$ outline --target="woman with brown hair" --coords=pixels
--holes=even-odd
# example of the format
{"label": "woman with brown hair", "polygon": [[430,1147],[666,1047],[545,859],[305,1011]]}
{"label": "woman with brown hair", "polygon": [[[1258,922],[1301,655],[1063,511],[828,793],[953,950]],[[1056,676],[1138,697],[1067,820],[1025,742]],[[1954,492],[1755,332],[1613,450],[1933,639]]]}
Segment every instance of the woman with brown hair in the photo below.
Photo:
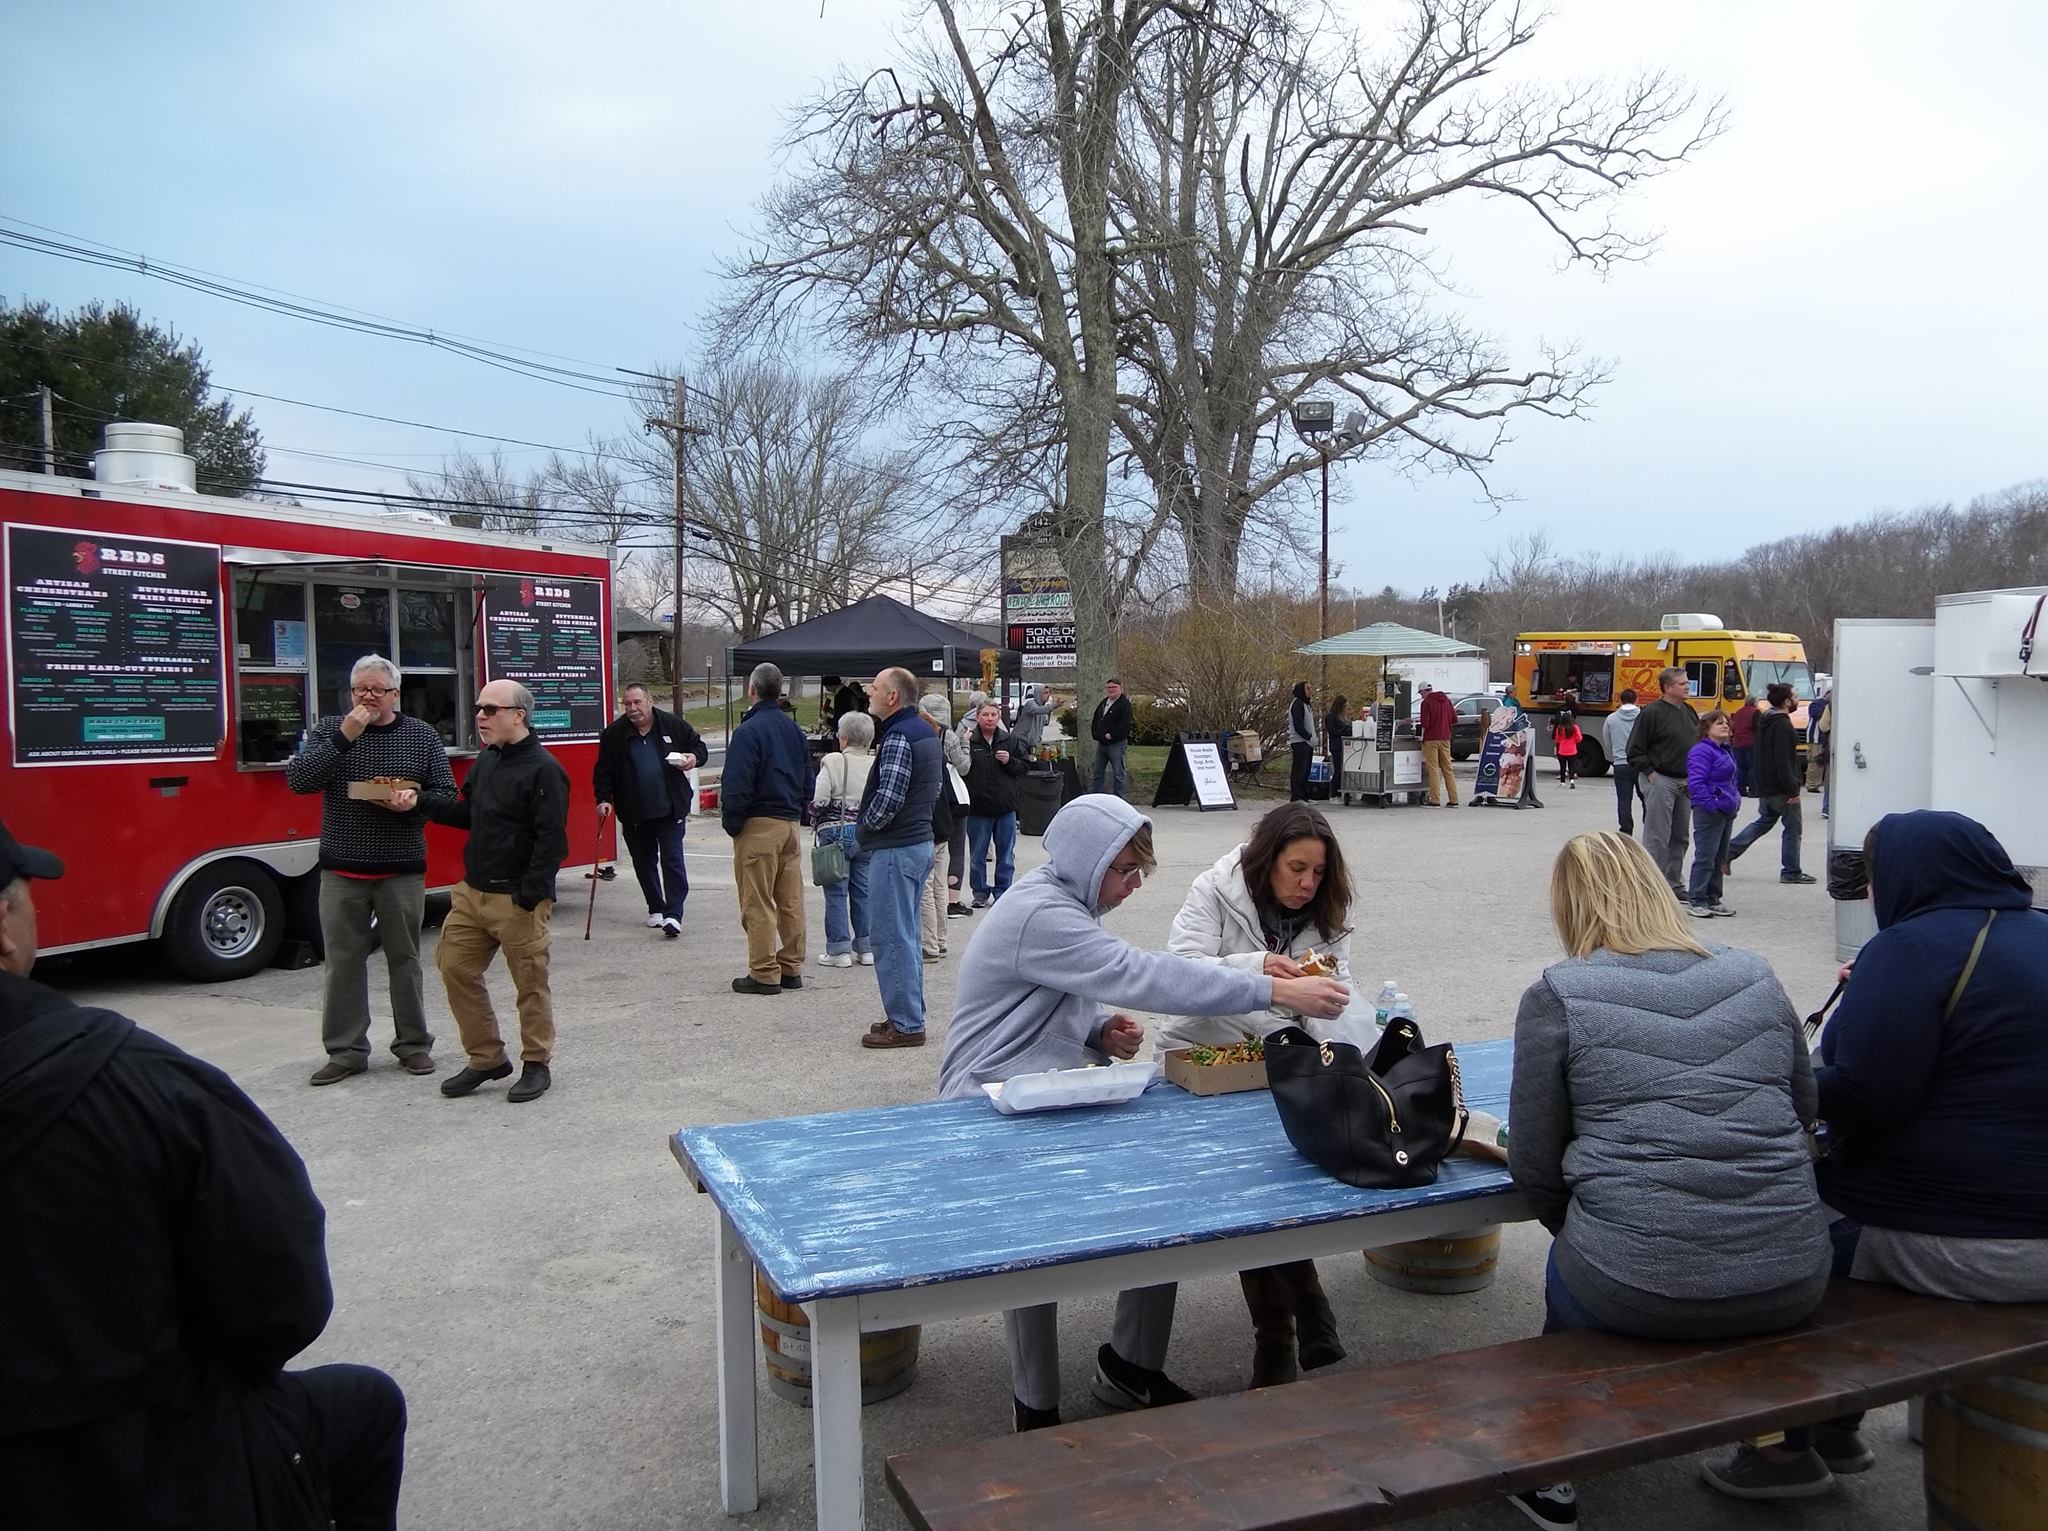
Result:
{"label": "woman with brown hair", "polygon": [[[1310,962],[1352,990],[1351,1005],[1360,1003],[1350,970],[1350,883],[1338,839],[1322,811],[1298,801],[1272,809],[1258,823],[1250,840],[1231,851],[1196,879],[1175,919],[1168,951],[1233,969],[1285,979],[1303,976]],[[1329,1365],[1346,1355],[1312,1260],[1240,1273],[1256,1331],[1251,1385],[1258,1387],[1295,1380],[1299,1370]],[[1282,1008],[1240,1014],[1170,1016],[1160,1027],[1161,1051],[1200,1044],[1225,1045],[1298,1024],[1326,1037],[1344,1018],[1321,1023]]]}

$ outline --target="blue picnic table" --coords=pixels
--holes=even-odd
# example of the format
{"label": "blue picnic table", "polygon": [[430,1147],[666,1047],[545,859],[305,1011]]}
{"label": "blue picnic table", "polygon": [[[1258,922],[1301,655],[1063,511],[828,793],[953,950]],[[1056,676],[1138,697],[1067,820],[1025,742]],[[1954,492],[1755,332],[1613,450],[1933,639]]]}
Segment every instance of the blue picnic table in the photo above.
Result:
{"label": "blue picnic table", "polygon": [[[1445,1163],[1432,1186],[1374,1192],[1345,1186],[1304,1161],[1287,1142],[1267,1091],[1202,1098],[1163,1084],[1125,1105],[1003,1116],[981,1098],[684,1129],[671,1138],[671,1152],[716,1208],[720,1473],[723,1508],[732,1515],[757,1508],[754,1271],[810,1318],[817,1526],[844,1531],[864,1524],[859,1340],[862,1333],[1329,1255],[1527,1217],[1503,1165],[1461,1155]],[[1512,1044],[1501,1040],[1458,1047],[1467,1104],[1506,1118]]]}

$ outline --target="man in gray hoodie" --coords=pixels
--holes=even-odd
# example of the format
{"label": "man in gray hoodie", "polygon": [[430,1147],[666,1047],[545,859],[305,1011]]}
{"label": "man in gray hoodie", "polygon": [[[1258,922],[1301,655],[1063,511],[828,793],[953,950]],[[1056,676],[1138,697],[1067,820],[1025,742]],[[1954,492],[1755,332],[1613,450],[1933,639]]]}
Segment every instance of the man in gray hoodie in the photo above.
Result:
{"label": "man in gray hoodie", "polygon": [[1625,688],[1620,694],[1620,705],[1606,720],[1603,730],[1605,752],[1611,764],[1617,802],[1618,827],[1623,834],[1634,835],[1634,806],[1640,794],[1638,769],[1627,759],[1629,742],[1641,713],[1634,688]]}
{"label": "man in gray hoodie", "polygon": [[[1083,1067],[1135,1056],[1145,1037],[1141,1023],[1104,1005],[1165,1013],[1243,1013],[1280,1005],[1327,1020],[1343,1012],[1349,991],[1334,979],[1273,977],[1138,948],[1102,929],[1101,917],[1122,903],[1154,867],[1150,822],[1118,796],[1089,793],[1058,812],[1042,838],[1049,861],[1020,878],[990,910],[962,962],[939,1078],[943,1099],[972,1097],[982,1084],[1047,1070]],[[1119,1409],[1155,1407],[1192,1398],[1163,1373],[1177,1288],[1169,1284],[1120,1293],[1111,1342],[1100,1347],[1091,1390],[1100,1401]],[[1005,1336],[1012,1370],[1015,1426],[1019,1431],[1059,1424],[1057,1307],[1046,1304],[1005,1313]]]}

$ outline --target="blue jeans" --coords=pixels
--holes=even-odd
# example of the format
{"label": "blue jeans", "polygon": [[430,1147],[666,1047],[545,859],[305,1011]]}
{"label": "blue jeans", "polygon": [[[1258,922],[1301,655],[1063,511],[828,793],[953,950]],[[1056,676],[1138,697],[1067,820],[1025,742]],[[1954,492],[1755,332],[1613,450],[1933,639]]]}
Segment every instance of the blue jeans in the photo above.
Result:
{"label": "blue jeans", "polygon": [[1547,1258],[1544,1284],[1545,1318],[1542,1333],[1546,1335],[1568,1331],[1616,1332],[1595,1318],[1569,1290],[1558,1271],[1554,1241]]}
{"label": "blue jeans", "polygon": [[934,860],[934,845],[920,844],[871,850],[866,854],[868,921],[878,983],[886,1019],[901,1033],[922,1033],[925,1028],[925,1007],[922,980],[923,967],[919,901]]}
{"label": "blue jeans", "polygon": [[1612,767],[1617,804],[1618,827],[1622,834],[1633,835],[1635,830],[1634,813],[1635,800],[1640,796],[1637,769],[1617,760]]}
{"label": "blue jeans", "polygon": [[681,820],[674,816],[620,825],[649,912],[680,921],[689,888],[683,853],[684,830]]}
{"label": "blue jeans", "polygon": [[1126,769],[1127,742],[1097,743],[1091,791],[1098,793],[1103,792],[1106,772],[1113,770],[1114,793],[1120,797],[1125,795],[1127,782]]}
{"label": "blue jeans", "polygon": [[1759,800],[1760,808],[1759,817],[1733,838],[1728,851],[1729,862],[1736,859],[1782,820],[1781,849],[1781,877],[1801,874],[1801,842],[1803,823],[1802,807],[1798,793],[1785,795],[1764,795]]}
{"label": "blue jeans", "polygon": [[[973,891],[977,898],[998,898],[1011,886],[1014,876],[1017,815],[1012,812],[1001,816],[969,815],[966,820],[969,843],[970,872]],[[989,885],[986,863],[992,839],[995,852],[995,870],[993,888]]]}
{"label": "blue jeans", "polygon": [[1695,906],[1711,906],[1720,903],[1723,890],[1723,878],[1720,868],[1729,846],[1735,815],[1716,812],[1695,806],[1692,811],[1694,855],[1689,884],[1689,901]]}
{"label": "blue jeans", "polygon": [[836,824],[819,828],[816,838],[821,843],[838,842],[845,847],[849,869],[848,880],[823,888],[827,950],[829,955],[862,954],[870,951],[868,897],[868,858],[858,850],[854,824]]}

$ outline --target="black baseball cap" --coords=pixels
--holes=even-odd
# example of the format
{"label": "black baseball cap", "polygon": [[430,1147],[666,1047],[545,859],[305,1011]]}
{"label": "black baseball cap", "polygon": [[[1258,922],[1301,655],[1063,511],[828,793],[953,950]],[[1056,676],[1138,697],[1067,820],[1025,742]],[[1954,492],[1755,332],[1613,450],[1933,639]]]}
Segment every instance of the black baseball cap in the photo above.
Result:
{"label": "black baseball cap", "polygon": [[4,824],[0,823],[0,887],[8,886],[18,878],[51,879],[61,878],[64,871],[62,861],[47,849],[20,844]]}

